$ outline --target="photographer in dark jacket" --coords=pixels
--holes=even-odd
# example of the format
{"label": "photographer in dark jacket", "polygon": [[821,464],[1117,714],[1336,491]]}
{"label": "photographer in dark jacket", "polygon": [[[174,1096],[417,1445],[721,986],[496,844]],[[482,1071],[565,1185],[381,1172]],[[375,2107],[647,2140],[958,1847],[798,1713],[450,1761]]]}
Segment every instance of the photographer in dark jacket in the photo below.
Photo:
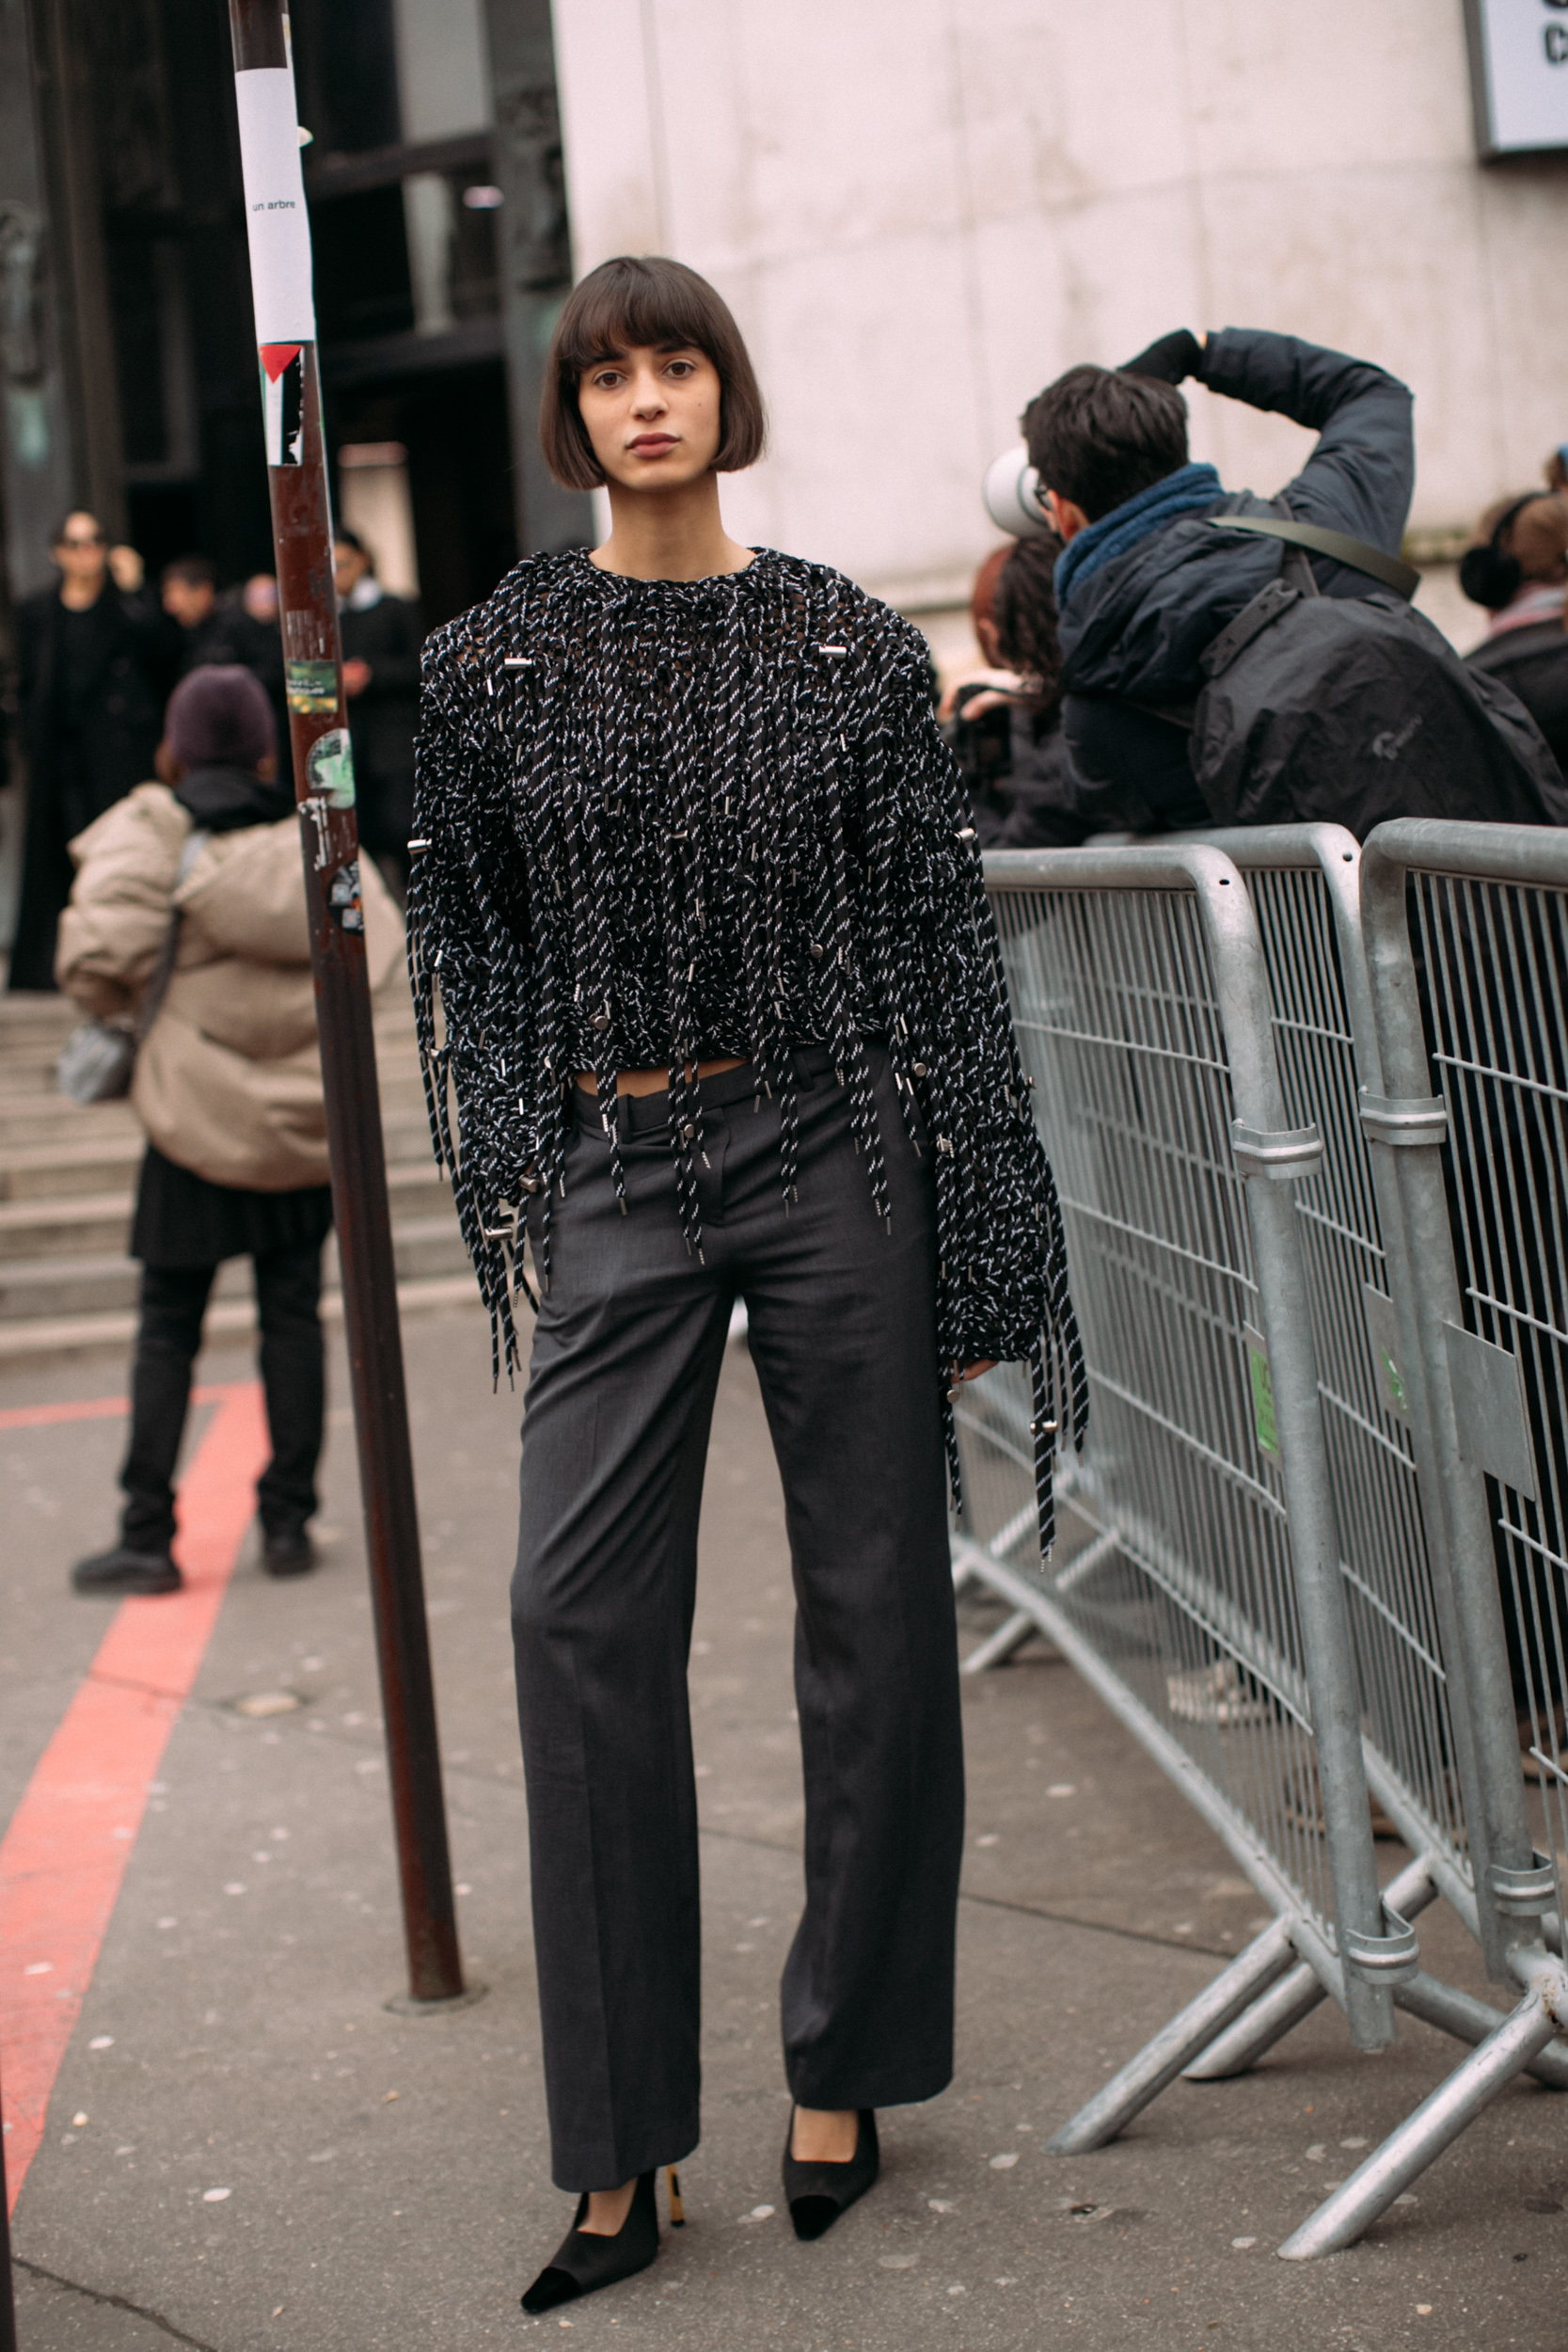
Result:
{"label": "photographer in dark jacket", "polygon": [[[1248,510],[1250,493],[1226,493],[1212,466],[1189,462],[1184,378],[1319,432],[1317,447],[1282,496],[1295,520],[1333,528],[1397,554],[1415,481],[1410,391],[1374,365],[1272,332],[1228,328],[1200,342],[1186,329],[1165,336],[1120,370],[1075,366],[1036,397],[1022,421],[1030,457],[1065,551],[1055,569],[1065,735],[1085,815],[1148,831],[1204,827],[1213,822],[1189,766],[1186,731],[1158,709],[1190,703],[1204,683],[1198,656],[1281,567],[1278,543],[1203,530],[1203,517]],[[1322,595],[1355,597],[1367,592],[1365,576],[1317,555],[1310,562]]]}
{"label": "photographer in dark jacket", "polygon": [[8,977],[11,991],[53,991],[56,926],[74,880],[67,843],[151,772],[163,715],[160,684],[175,647],[176,632],[143,589],[143,560],[131,547],[107,547],[106,535],[92,514],[76,510],[63,519],[51,550],[61,582],[24,600],[17,610],[20,728],[26,762],[28,796],[21,896]]}
{"label": "photographer in dark jacket", "polygon": [[409,868],[407,843],[412,819],[414,764],[421,632],[414,607],[381,588],[368,549],[353,532],[340,527],[335,533],[335,574],[344,660],[343,673],[357,796],[360,840],[390,881],[395,875],[400,898],[405,896]]}

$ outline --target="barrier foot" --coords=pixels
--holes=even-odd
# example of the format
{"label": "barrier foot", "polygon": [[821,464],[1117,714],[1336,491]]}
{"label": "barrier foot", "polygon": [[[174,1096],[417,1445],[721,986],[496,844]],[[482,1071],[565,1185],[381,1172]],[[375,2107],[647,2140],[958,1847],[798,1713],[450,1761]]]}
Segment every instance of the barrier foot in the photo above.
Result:
{"label": "barrier foot", "polygon": [[1243,2012],[1275,1979],[1292,1968],[1291,1920],[1277,1918],[1053,2137],[1048,2144],[1049,2153],[1067,2154],[1085,2153],[1107,2143]]}
{"label": "barrier foot", "polygon": [[1538,1986],[1413,2114],[1276,2249],[1282,2259],[1304,2260],[1338,2250],[1353,2243],[1456,2137],[1493,2097],[1533,2060],[1558,2030],[1544,1989]]}
{"label": "barrier foot", "polygon": [[1182,2070],[1183,2080],[1199,2081],[1226,2079],[1241,2074],[1330,1996],[1315,1973],[1306,1963],[1300,1963]]}
{"label": "barrier foot", "polygon": [[[1467,2043],[1480,2045],[1507,2022],[1505,2015],[1483,2001],[1422,1973],[1394,1990],[1395,2006]],[[1550,2090],[1568,2090],[1568,2046],[1555,2041],[1542,2050],[1522,2069]]]}
{"label": "barrier foot", "polygon": [[[1230,2078],[1244,2072],[1330,1996],[1315,1973],[1304,1963],[1292,1971],[1182,2071],[1184,2079],[1198,2081]],[[1385,1903],[1407,1920],[1414,1918],[1438,1897],[1438,1881],[1425,1858],[1419,1856],[1403,1868],[1384,1890]],[[1475,2006],[1486,2022],[1475,2032],[1460,2034],[1458,2038],[1477,2042],[1502,2022],[1498,2013]]]}
{"label": "barrier foot", "polygon": [[1042,1632],[1033,1613],[1020,1608],[965,1659],[961,1670],[965,1675],[976,1675],[1003,1662],[1028,1640]]}

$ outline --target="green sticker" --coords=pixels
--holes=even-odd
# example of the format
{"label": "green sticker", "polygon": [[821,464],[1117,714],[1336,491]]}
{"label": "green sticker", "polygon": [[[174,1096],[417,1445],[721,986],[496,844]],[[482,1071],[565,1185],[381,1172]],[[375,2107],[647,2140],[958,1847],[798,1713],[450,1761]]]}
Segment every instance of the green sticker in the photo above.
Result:
{"label": "green sticker", "polygon": [[1390,1394],[1394,1408],[1402,1415],[1407,1413],[1407,1402],[1404,1383],[1395,1359],[1386,1349],[1381,1351]]}
{"label": "green sticker", "polygon": [[342,809],[352,807],[356,800],[350,738],[346,729],[338,728],[325,732],[311,745],[308,757],[307,771],[309,792],[323,795],[333,807]]}
{"label": "green sticker", "polygon": [[1277,1457],[1279,1454],[1275,1408],[1268,1359],[1259,1349],[1249,1345],[1248,1354],[1257,1438],[1260,1449]]}
{"label": "green sticker", "polygon": [[333,715],[339,707],[337,665],[329,661],[290,660],[286,663],[286,695],[290,710],[297,715],[309,716]]}

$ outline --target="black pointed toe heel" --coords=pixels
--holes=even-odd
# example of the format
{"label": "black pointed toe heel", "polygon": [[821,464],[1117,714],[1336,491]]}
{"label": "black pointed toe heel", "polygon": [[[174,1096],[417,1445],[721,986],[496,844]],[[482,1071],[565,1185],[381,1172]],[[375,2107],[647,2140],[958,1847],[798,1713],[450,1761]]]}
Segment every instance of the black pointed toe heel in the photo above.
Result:
{"label": "black pointed toe heel", "polygon": [[806,2162],[795,2159],[791,2152],[794,2116],[793,2108],[783,2162],[783,2185],[797,2237],[804,2242],[819,2238],[845,2212],[875,2185],[879,2169],[879,2145],[874,2110],[860,2110],[857,2144],[852,2158],[840,2162]]}
{"label": "black pointed toe heel", "polygon": [[[578,2227],[587,2211],[587,2195],[580,2198],[573,2226],[551,2260],[520,2298],[522,2310],[535,2315],[629,2278],[651,2265],[658,2251],[659,2237],[654,2171],[640,2176],[626,2219],[615,2236],[585,2233]],[[672,2169],[672,2196],[677,2197]]]}

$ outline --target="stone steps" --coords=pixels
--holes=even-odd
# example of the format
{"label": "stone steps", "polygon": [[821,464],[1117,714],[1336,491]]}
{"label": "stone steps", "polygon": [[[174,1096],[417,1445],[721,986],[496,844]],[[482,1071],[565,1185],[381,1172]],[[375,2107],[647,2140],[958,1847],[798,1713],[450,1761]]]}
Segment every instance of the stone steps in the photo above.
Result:
{"label": "stone steps", "polygon": [[[0,997],[0,1363],[37,1363],[102,1350],[122,1352],[135,1334],[139,1269],[126,1255],[135,1179],[145,1147],[142,1134],[126,1103],[79,1106],[58,1093],[54,1065],[77,1015],[62,999]],[[433,1160],[409,1002],[404,989],[393,982],[375,1007],[374,1027],[401,1312],[413,1313],[478,1301],[447,1185]],[[242,1259],[221,1268],[206,1326],[208,1336],[245,1336],[255,1327],[250,1266]],[[325,1256],[324,1314],[341,1319],[336,1245],[329,1242]]]}

